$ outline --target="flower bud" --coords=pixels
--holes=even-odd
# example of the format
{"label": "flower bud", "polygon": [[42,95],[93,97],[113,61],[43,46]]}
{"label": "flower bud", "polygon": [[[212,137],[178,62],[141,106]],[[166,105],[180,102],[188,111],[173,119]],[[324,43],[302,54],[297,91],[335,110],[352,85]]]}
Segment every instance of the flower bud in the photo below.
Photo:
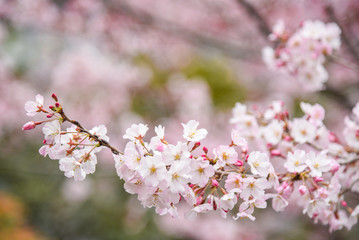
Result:
{"label": "flower bud", "polygon": [[241,160],[237,160],[237,162],[233,164],[236,166],[239,167],[243,166],[243,162]]}
{"label": "flower bud", "polygon": [[191,150],[192,151],[193,151],[201,145],[201,143],[200,142],[196,142]]}
{"label": "flower bud", "polygon": [[203,199],[202,196],[199,196],[196,200],[196,205],[199,205],[203,203]]}
{"label": "flower bud", "polygon": [[272,149],[270,153],[272,157],[277,156],[282,156],[281,152],[277,149],[273,149],[273,151]]}
{"label": "flower bud", "polygon": [[218,181],[216,179],[212,179],[211,183],[212,181],[212,184],[213,187],[218,187],[219,185]]}
{"label": "flower bud", "polygon": [[302,196],[306,194],[308,189],[307,188],[305,185],[301,185],[298,189],[300,194],[302,195]]}
{"label": "flower bud", "polygon": [[335,171],[339,170],[340,166],[340,164],[336,162],[332,162],[331,165],[331,171],[333,172],[337,172]]}
{"label": "flower bud", "polygon": [[320,177],[315,177],[313,178],[315,182],[319,182],[324,181],[324,178]]}
{"label": "flower bud", "polygon": [[56,107],[55,107],[51,105],[50,104],[49,109],[53,110],[51,111],[56,111],[57,110]]}
{"label": "flower bud", "polygon": [[53,92],[52,97],[56,102],[58,102],[58,98],[57,97]]}
{"label": "flower bud", "polygon": [[285,136],[284,139],[285,141],[290,142],[292,140],[290,136]]}
{"label": "flower bud", "polygon": [[329,132],[329,136],[328,137],[330,142],[339,142],[338,138],[337,137],[333,132]]}
{"label": "flower bud", "polygon": [[36,127],[36,123],[32,121],[28,122],[27,123],[23,125],[22,130],[30,130],[35,128]]}
{"label": "flower bud", "polygon": [[204,146],[203,149],[203,150],[207,155],[208,151],[208,148]]}

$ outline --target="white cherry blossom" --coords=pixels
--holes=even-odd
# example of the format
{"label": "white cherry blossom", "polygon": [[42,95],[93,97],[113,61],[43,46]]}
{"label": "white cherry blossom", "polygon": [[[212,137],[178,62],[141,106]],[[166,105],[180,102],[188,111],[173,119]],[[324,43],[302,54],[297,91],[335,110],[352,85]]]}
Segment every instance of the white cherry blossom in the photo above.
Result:
{"label": "white cherry blossom", "polygon": [[35,100],[36,101],[27,101],[25,104],[25,111],[26,111],[28,116],[34,116],[39,112],[42,107],[43,109],[43,104],[44,100],[43,96],[39,94],[37,94]]}
{"label": "white cherry blossom", "polygon": [[126,130],[126,134],[122,137],[125,139],[128,139],[132,141],[135,141],[139,139],[142,139],[145,135],[148,130],[148,126],[141,123],[139,124],[132,124],[131,127]]}
{"label": "white cherry blossom", "polygon": [[293,172],[293,173],[297,172],[299,173],[303,171],[307,167],[306,162],[306,155],[305,151],[301,150],[295,150],[293,154],[293,152],[288,152],[287,160],[284,164],[284,166],[289,172]]}
{"label": "white cherry blossom", "polygon": [[302,144],[302,143],[309,142],[313,142],[316,136],[316,127],[311,123],[304,119],[294,119],[294,120],[291,127],[291,134],[295,141]]}
{"label": "white cherry blossom", "polygon": [[251,171],[253,174],[257,174],[263,177],[267,177],[267,176],[269,173],[270,167],[271,165],[268,158],[267,154],[259,152],[260,151],[255,151],[250,153],[248,158],[247,161],[251,168]]}
{"label": "white cherry blossom", "polygon": [[325,151],[323,151],[317,155],[312,151],[307,154],[306,155],[306,163],[310,169],[310,175],[313,177],[321,177],[323,172],[326,172],[330,170],[332,161],[329,157],[328,159],[327,152]]}
{"label": "white cherry blossom", "polygon": [[188,141],[193,142],[197,142],[203,139],[207,136],[208,133],[206,129],[198,129],[197,131],[197,128],[199,124],[200,123],[194,120],[190,120],[187,124],[182,123],[183,129],[184,127],[183,133],[183,137]]}

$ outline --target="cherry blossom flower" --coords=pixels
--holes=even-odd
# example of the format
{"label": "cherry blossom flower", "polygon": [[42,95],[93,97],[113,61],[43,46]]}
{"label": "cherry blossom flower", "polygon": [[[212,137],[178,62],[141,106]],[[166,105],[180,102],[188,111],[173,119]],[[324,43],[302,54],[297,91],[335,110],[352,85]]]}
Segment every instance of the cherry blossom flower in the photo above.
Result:
{"label": "cherry blossom flower", "polygon": [[317,125],[322,125],[322,122],[325,116],[325,111],[323,107],[321,105],[317,104],[312,105],[307,103],[302,102],[301,101],[300,106],[302,110],[306,115],[310,117],[310,120],[314,125],[319,126]]}
{"label": "cherry blossom flower", "polygon": [[183,137],[188,141],[193,142],[197,142],[203,139],[207,136],[208,133],[206,129],[200,129],[196,130],[199,124],[200,123],[194,120],[191,120],[186,124],[181,123],[184,129],[183,133]]}
{"label": "cherry blossom flower", "polygon": [[243,153],[248,151],[248,144],[245,138],[241,137],[240,133],[241,132],[235,129],[232,129],[231,134],[232,143],[237,146],[241,147]]}
{"label": "cherry blossom flower", "polygon": [[262,129],[262,133],[264,137],[267,142],[274,145],[278,143],[281,140],[283,132],[284,123],[280,121],[276,120],[272,120],[270,124],[263,128]]}
{"label": "cherry blossom flower", "polygon": [[327,153],[326,151],[322,151],[321,153],[317,155],[312,151],[306,155],[306,163],[310,169],[310,175],[313,177],[321,177],[323,172],[326,172],[330,170],[332,161],[327,157]]}
{"label": "cherry blossom flower", "polygon": [[359,149],[359,125],[353,121],[348,118],[350,117],[346,117],[345,120],[345,127],[343,133],[344,133],[344,137],[346,141],[349,146],[355,148],[355,149]]}
{"label": "cherry blossom flower", "polygon": [[233,209],[233,208],[237,202],[237,197],[234,192],[229,192],[221,197],[219,203],[220,203],[220,207],[225,210],[229,210]]}
{"label": "cherry blossom flower", "polygon": [[191,183],[197,184],[201,187],[204,187],[207,183],[210,177],[212,177],[214,174],[215,173],[214,168],[212,165],[210,165],[208,161],[203,159],[204,158],[200,158],[198,159],[194,159],[191,164],[191,168],[192,170],[190,176],[191,174],[192,180],[191,178]]}
{"label": "cherry blossom flower", "polygon": [[80,181],[84,180],[86,176],[86,172],[85,172],[81,163],[74,158],[72,157],[70,158],[64,158],[60,159],[59,164],[60,162],[60,167],[59,165],[60,170],[65,172],[65,176],[69,178],[71,178],[73,177],[75,181]]}
{"label": "cherry blossom flower", "polygon": [[240,197],[245,200],[247,200],[251,197],[254,199],[260,199],[264,197],[265,195],[265,191],[264,189],[268,188],[268,183],[266,179],[264,178],[262,178],[256,179],[252,177],[248,177],[244,179],[243,178],[244,186],[242,192],[240,193]]}
{"label": "cherry blossom flower", "polygon": [[163,160],[165,163],[166,164],[171,164],[176,161],[182,161],[187,162],[187,165],[190,161],[190,155],[191,155],[186,144],[181,142],[178,142],[177,145],[175,145],[169,144],[165,146],[163,153]]}
{"label": "cherry blossom flower", "polygon": [[34,116],[39,112],[40,112],[43,107],[43,105],[44,99],[42,95],[38,94],[39,95],[36,95],[35,101],[27,101],[24,108],[27,113],[28,116]]}
{"label": "cherry blossom flower", "polygon": [[167,180],[169,187],[170,191],[174,193],[181,193],[185,191],[186,190],[185,185],[186,184],[190,181],[191,175],[189,174],[191,170],[190,166],[184,161],[177,161],[173,163],[168,171],[168,175]]}
{"label": "cherry blossom flower", "polygon": [[284,211],[284,210],[288,205],[288,203],[281,195],[277,194],[279,195],[275,195],[272,199],[272,207],[275,211],[280,212],[280,211]]}
{"label": "cherry blossom flower", "polygon": [[56,121],[51,121],[46,123],[42,129],[45,136],[46,137],[44,137],[47,143],[55,143],[59,141],[60,137],[61,129],[59,121],[58,121],[54,120]]}
{"label": "cherry blossom flower", "polygon": [[227,191],[241,191],[241,190],[243,186],[243,180],[240,174],[234,173],[230,173],[227,178],[225,182],[225,187]]}
{"label": "cherry blossom flower", "polygon": [[160,181],[164,180],[167,175],[167,171],[165,165],[162,161],[161,155],[157,154],[153,155],[155,156],[145,156],[141,162],[141,165],[139,166],[138,171],[142,177],[145,181],[146,185],[150,185],[154,187],[159,186],[157,185],[161,182]]}
{"label": "cherry blossom flower", "polygon": [[251,168],[251,172],[254,174],[257,174],[263,177],[267,177],[268,173],[269,175],[270,165],[269,159],[267,155],[267,154],[259,152],[260,151],[255,151],[250,153],[248,158],[247,161]]}
{"label": "cherry blossom flower", "polygon": [[235,150],[234,148],[225,145],[221,145],[216,148],[215,148],[213,152],[217,160],[215,167],[216,168],[222,167],[226,165],[227,164],[232,164],[236,163],[238,158],[238,154]]}
{"label": "cherry blossom flower", "polygon": [[132,141],[135,141],[139,139],[142,139],[145,135],[148,130],[148,129],[147,125],[145,125],[141,123],[142,124],[132,124],[131,127],[126,130],[126,134],[122,137],[125,139],[128,139]]}
{"label": "cherry blossom flower", "polygon": [[316,130],[315,126],[306,120],[304,119],[294,119],[291,129],[291,134],[295,141],[302,144],[302,143],[309,142],[313,142],[316,136]]}
{"label": "cherry blossom flower", "polygon": [[295,150],[295,152],[294,153],[290,152],[288,152],[287,160],[284,165],[284,166],[289,172],[293,172],[293,173],[297,172],[299,173],[303,171],[307,166],[305,160],[306,162],[306,158],[305,151],[301,150]]}

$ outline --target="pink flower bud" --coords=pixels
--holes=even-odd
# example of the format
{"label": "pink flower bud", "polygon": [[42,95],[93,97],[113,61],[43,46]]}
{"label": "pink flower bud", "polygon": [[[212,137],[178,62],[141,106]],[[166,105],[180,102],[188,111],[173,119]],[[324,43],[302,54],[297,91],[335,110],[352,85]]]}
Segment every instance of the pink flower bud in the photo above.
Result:
{"label": "pink flower bud", "polygon": [[218,181],[216,179],[212,179],[212,186],[214,187],[218,187],[219,185]]}
{"label": "pink flower bud", "polygon": [[341,165],[336,162],[332,162],[331,165],[331,171],[333,172],[337,172],[335,171],[339,170],[340,166]]}
{"label": "pink flower bud", "polygon": [[291,137],[290,136],[286,136],[285,135],[284,140],[289,142],[290,140],[291,142]]}
{"label": "pink flower bud", "polygon": [[278,186],[276,190],[277,190],[278,193],[280,193],[284,190],[283,186]]}
{"label": "pink flower bud", "polygon": [[323,199],[327,198],[328,196],[328,191],[324,188],[319,188],[318,191],[319,197]]}
{"label": "pink flower bud", "polygon": [[52,113],[49,114],[45,117],[49,118],[53,117],[54,114]]}
{"label": "pink flower bud", "polygon": [[192,151],[193,151],[201,145],[201,143],[200,142],[196,142],[191,150]]}
{"label": "pink flower bud", "polygon": [[272,148],[272,144],[268,143],[267,142],[267,147],[268,149]]}
{"label": "pink flower bud", "polygon": [[339,141],[336,135],[332,132],[330,132],[328,137],[330,142],[339,142]]}
{"label": "pink flower bud", "polygon": [[203,200],[203,199],[200,195],[196,200],[196,205],[198,205],[202,204]]}
{"label": "pink flower bud", "polygon": [[55,105],[58,109],[60,106],[61,105],[57,102],[56,101]]}
{"label": "pink flower bud", "polygon": [[283,113],[283,115],[287,118],[289,118],[289,114],[287,110],[286,109]]}
{"label": "pink flower bud", "polygon": [[271,152],[271,156],[282,156],[281,152],[277,149],[272,149],[274,150],[271,150],[270,154]]}
{"label": "pink flower bud", "polygon": [[27,123],[23,125],[22,130],[30,130],[35,128],[36,127],[36,123],[32,121],[28,122]]}
{"label": "pink flower bud", "polygon": [[52,97],[57,103],[58,99],[57,96],[53,93],[52,96]]}
{"label": "pink flower bud", "polygon": [[156,148],[157,151],[163,152],[164,150],[164,145],[162,144],[158,144]]}
{"label": "pink flower bud", "polygon": [[324,180],[324,178],[320,177],[315,177],[313,178],[315,182],[320,182]]}
{"label": "pink flower bud", "polygon": [[216,201],[213,201],[213,208],[216,212],[217,208],[217,204]]}
{"label": "pink flower bud", "polygon": [[289,199],[293,191],[293,189],[292,185],[288,185],[283,191],[282,195],[285,199]]}
{"label": "pink flower bud", "polygon": [[301,185],[298,189],[300,194],[302,195],[302,196],[306,194],[308,189],[307,188],[305,185]]}
{"label": "pink flower bud", "polygon": [[203,146],[203,150],[207,155],[208,151],[208,148],[204,147]]}
{"label": "pink flower bud", "polygon": [[343,200],[342,202],[341,200],[341,204],[344,208],[345,207],[347,206],[347,202]]}
{"label": "pink flower bud", "polygon": [[243,166],[243,162],[241,160],[237,160],[237,162],[233,164],[236,166],[239,167]]}

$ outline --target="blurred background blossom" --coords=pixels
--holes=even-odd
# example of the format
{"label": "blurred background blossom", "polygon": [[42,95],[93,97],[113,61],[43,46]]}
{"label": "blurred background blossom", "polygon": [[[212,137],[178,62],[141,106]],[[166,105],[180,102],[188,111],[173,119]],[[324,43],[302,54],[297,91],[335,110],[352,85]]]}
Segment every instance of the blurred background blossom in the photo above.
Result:
{"label": "blurred background blossom", "polygon": [[[121,148],[125,145],[122,136],[131,123],[147,122],[152,127],[161,123],[165,128],[168,141],[177,141],[182,134],[180,123],[195,119],[210,132],[205,143],[209,148],[230,141],[230,111],[238,101],[256,105],[262,109],[275,100],[283,100],[292,117],[300,114],[299,101],[318,102],[326,108],[326,124],[339,131],[343,125],[343,118],[359,99],[358,77],[359,59],[359,10],[359,2],[355,0],[342,1],[232,0],[173,1],[157,0],[0,0],[0,218],[0,239],[224,239],[355,239],[359,231],[357,227],[350,232],[342,230],[330,235],[326,227],[315,225],[294,207],[281,214],[266,210],[259,213],[256,222],[224,220],[216,216],[202,216],[193,222],[186,220],[155,216],[153,210],[143,209],[139,202],[123,190],[123,183],[116,175],[112,158],[109,152],[101,154],[97,173],[85,181],[74,183],[72,179],[65,179],[54,162],[36,153],[41,144],[40,134],[21,132],[20,126],[28,120],[23,109],[24,103],[39,93],[45,96],[45,102],[53,92],[58,95],[69,115],[88,128],[104,123],[108,128],[111,142]],[[274,25],[281,18],[289,32],[293,34],[305,20],[320,20],[326,23],[336,21],[342,30],[342,47],[324,63],[330,77],[324,89],[317,92],[305,92],[293,77],[272,71],[262,60],[261,51],[266,46],[276,47],[267,39]],[[353,195],[351,199],[358,202],[358,195]]]}

